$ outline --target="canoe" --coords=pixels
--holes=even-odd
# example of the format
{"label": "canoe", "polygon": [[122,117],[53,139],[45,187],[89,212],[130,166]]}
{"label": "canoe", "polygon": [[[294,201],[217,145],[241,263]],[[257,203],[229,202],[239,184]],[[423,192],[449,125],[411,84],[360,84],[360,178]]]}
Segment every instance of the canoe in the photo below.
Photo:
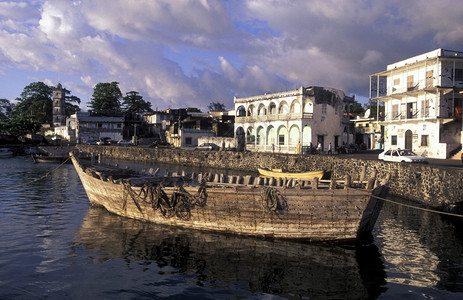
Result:
{"label": "canoe", "polygon": [[285,172],[281,169],[274,169],[260,168],[259,166],[258,170],[261,176],[277,178],[287,178],[307,180],[312,180],[317,177],[320,179],[324,176],[324,171],[320,171],[300,172]]}
{"label": "canoe", "polygon": [[32,155],[32,160],[33,158],[34,163],[56,163],[58,164],[66,162],[71,162],[67,159],[69,159],[69,156],[65,157],[66,156],[58,156],[40,155],[34,155],[36,154]]}
{"label": "canoe", "polygon": [[256,177],[250,176],[226,176],[222,174],[173,174],[163,176],[147,173],[136,173],[126,169],[115,169],[104,166],[89,164],[70,152],[70,157],[92,205],[102,206],[110,212],[121,216],[161,224],[210,231],[252,236],[310,241],[357,241],[370,234],[384,202],[377,197],[385,197],[388,191],[387,178],[380,183],[372,176],[367,184],[349,184],[350,180],[346,177],[344,185],[333,180],[328,184],[319,183],[317,178],[312,181],[306,181]]}
{"label": "canoe", "polygon": [[9,158],[13,157],[13,150],[12,152],[10,148],[0,148],[0,158]]}

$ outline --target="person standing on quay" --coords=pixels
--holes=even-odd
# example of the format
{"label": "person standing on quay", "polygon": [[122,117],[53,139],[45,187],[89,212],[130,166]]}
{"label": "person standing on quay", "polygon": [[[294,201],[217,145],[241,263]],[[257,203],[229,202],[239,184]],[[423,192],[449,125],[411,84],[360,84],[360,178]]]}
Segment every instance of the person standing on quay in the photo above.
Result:
{"label": "person standing on quay", "polygon": [[301,152],[301,144],[299,140],[298,142],[295,149],[295,154],[300,154]]}
{"label": "person standing on quay", "polygon": [[328,155],[332,155],[332,146],[331,141],[328,146]]}

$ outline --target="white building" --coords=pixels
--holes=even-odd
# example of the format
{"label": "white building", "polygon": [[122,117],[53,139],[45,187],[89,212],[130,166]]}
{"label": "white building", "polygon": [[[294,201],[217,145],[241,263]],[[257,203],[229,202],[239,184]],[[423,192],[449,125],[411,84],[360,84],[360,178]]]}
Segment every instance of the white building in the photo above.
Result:
{"label": "white building", "polygon": [[385,148],[405,148],[410,149],[422,155],[434,158],[447,158],[460,149],[462,134],[463,78],[463,52],[440,49],[388,65],[385,71],[370,75],[370,99],[383,101],[385,105],[385,114],[383,124],[385,129],[384,134]]}
{"label": "white building", "polygon": [[254,151],[271,151],[289,153],[296,153],[299,141],[303,149],[311,146],[316,147],[319,142],[326,151],[330,142],[333,148],[353,143],[353,124],[349,122],[349,106],[354,102],[354,98],[345,96],[344,92],[333,88],[313,87],[301,87],[299,89],[288,91],[242,98],[235,97],[234,101],[235,107],[235,123],[234,127],[238,150],[244,148]]}
{"label": "white building", "polygon": [[92,141],[96,141],[104,137],[109,137],[111,140],[118,141],[123,138],[124,116],[105,116],[93,115],[89,112],[78,112],[70,117],[67,121],[69,132],[74,132],[72,134],[78,143],[86,143]]}

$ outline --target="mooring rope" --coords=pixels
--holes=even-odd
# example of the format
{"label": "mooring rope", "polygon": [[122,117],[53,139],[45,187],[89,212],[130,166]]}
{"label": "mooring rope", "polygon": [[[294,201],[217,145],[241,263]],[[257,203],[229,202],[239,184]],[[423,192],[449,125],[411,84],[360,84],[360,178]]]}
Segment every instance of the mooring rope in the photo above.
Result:
{"label": "mooring rope", "polygon": [[439,211],[431,209],[420,207],[413,205],[411,205],[388,199],[373,195],[371,196],[374,197],[374,198],[398,205],[403,206],[410,208],[414,208],[415,209],[424,211],[429,212],[445,215],[462,218],[463,216],[463,215],[452,213]]}
{"label": "mooring rope", "polygon": [[69,160],[70,160],[70,156],[59,165],[55,168],[48,172],[44,175],[31,181],[27,182],[21,184],[3,188],[0,189],[0,191],[10,190],[13,189],[23,186],[31,184],[47,177],[52,173],[58,169],[63,165]]}

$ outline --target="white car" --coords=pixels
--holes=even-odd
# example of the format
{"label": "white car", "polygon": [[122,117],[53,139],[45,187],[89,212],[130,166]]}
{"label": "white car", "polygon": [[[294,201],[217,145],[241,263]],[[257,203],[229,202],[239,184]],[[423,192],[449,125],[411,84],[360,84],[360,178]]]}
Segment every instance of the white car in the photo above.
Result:
{"label": "white car", "polygon": [[119,145],[133,145],[132,141],[128,140],[121,140],[116,143]]}
{"label": "white car", "polygon": [[420,156],[416,154],[410,150],[406,149],[397,149],[393,150],[388,150],[383,152],[378,155],[378,159],[380,160],[392,162],[399,162],[420,163],[428,163],[427,159],[424,157]]}

